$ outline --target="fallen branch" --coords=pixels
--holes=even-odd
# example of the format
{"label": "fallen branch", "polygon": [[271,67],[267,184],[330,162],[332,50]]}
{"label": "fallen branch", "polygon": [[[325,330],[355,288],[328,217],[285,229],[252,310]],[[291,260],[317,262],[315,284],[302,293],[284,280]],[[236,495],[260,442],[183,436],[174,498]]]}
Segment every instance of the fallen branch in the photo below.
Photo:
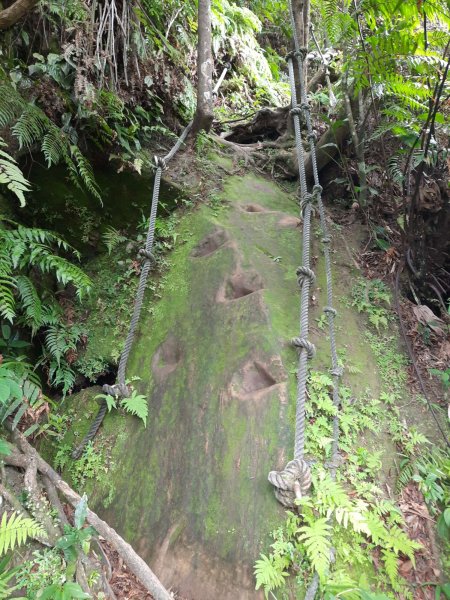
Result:
{"label": "fallen branch", "polygon": [[[96,530],[117,552],[129,569],[156,600],[172,600],[172,596],[165,588],[150,568],[145,562],[121,536],[94,512],[88,508],[86,519]],[[35,460],[38,472],[49,480],[53,485],[75,509],[82,499],[39,454],[29,443],[21,433],[16,430],[12,434],[13,439],[20,452],[16,449],[8,456],[3,459],[6,463],[26,470],[30,465],[30,460]]]}
{"label": "fallen branch", "polygon": [[7,29],[11,27],[30,11],[38,4],[39,0],[16,0],[11,6],[1,11],[0,12],[0,30]]}

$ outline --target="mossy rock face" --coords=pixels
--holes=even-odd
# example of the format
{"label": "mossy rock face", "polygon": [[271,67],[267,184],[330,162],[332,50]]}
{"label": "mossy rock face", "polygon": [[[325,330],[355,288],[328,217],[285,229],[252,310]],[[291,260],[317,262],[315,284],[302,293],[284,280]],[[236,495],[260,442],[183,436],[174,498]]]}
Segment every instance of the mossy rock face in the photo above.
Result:
{"label": "mossy rock face", "polygon": [[[180,238],[186,241],[173,252],[161,302],[143,313],[129,364],[128,376],[139,375],[138,390],[149,397],[149,423],[145,430],[137,420],[129,418],[128,436],[119,436],[113,453],[115,498],[109,509],[102,509],[102,490],[98,488],[91,500],[98,510],[148,561],[165,584],[177,589],[187,598],[247,599],[262,596],[254,590],[253,565],[260,552],[267,549],[268,535],[285,517],[266,478],[270,470],[283,467],[292,458],[297,356],[289,340],[298,333],[299,294],[295,270],[300,263],[301,231],[296,200],[265,179],[247,175],[226,180],[221,209],[205,206],[182,218]],[[374,363],[360,332],[358,317],[348,309],[340,306],[347,322],[339,340],[363,364]],[[348,292],[351,260],[344,252],[337,254],[342,262],[336,284],[337,297]],[[329,367],[326,335],[318,331],[316,368]],[[313,306],[326,303],[322,259],[317,263],[318,285],[314,293]],[[118,427],[119,417],[109,414],[105,424],[107,434]],[[378,388],[376,368],[366,375],[364,384]]]}

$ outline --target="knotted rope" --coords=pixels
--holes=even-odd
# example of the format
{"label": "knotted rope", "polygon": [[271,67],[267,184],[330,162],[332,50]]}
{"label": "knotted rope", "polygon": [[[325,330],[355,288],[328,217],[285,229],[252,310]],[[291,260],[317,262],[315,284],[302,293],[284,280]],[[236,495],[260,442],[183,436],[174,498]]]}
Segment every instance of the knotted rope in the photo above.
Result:
{"label": "knotted rope", "polygon": [[[316,137],[313,130],[304,77],[303,66],[308,50],[299,46],[291,0],[289,0],[289,9],[294,39],[295,50],[287,56],[288,69],[291,92],[291,113],[294,123],[295,143],[299,170],[300,192],[300,203],[303,219],[302,266],[297,269],[298,282],[301,288],[300,327],[300,336],[293,339],[292,343],[300,350],[297,375],[297,389],[294,460],[289,462],[283,471],[270,471],[268,479],[275,487],[275,495],[284,506],[295,507],[295,501],[308,493],[311,483],[311,474],[309,464],[304,458],[306,385],[308,360],[314,356],[314,345],[308,340],[309,328],[309,293],[315,277],[310,267],[311,203],[314,199],[318,206],[322,233],[322,242],[325,261],[327,296],[327,304],[324,309],[328,322],[331,356],[331,373],[333,380],[333,403],[338,409],[340,404],[339,393],[339,380],[343,373],[338,361],[334,321],[337,313],[333,306],[333,299],[330,245],[331,240],[328,230],[322,196],[322,188],[319,181],[316,151]],[[307,138],[310,144],[310,152],[314,182],[312,193],[308,193],[306,178],[305,159],[301,135],[300,115],[302,115],[306,124]],[[333,420],[333,439],[330,465],[331,477],[335,478],[338,459],[339,422],[337,413]],[[305,594],[305,600],[313,600],[318,590],[319,580],[316,572]],[[298,106],[295,83],[294,68],[294,60],[297,64],[301,98]]]}
{"label": "knotted rope", "polygon": [[[128,360],[135,337],[136,329],[139,321],[148,277],[152,264],[156,261],[152,252],[155,234],[155,226],[158,206],[162,172],[168,168],[168,164],[180,149],[184,143],[193,125],[192,119],[185,128],[168,154],[163,157],[154,156],[156,170],[153,187],[150,215],[145,247],[139,250],[139,254],[143,259],[143,263],[136,295],[133,312],[123,350],[119,361],[117,382],[114,386],[104,385],[102,389],[104,393],[116,397],[127,397],[132,393],[126,382],[126,371]],[[96,416],[88,432],[79,445],[72,451],[72,458],[79,459],[87,443],[94,438],[102,422],[107,410],[106,400],[103,400]],[[227,72],[232,67],[227,62],[214,88],[213,95],[217,94]]]}

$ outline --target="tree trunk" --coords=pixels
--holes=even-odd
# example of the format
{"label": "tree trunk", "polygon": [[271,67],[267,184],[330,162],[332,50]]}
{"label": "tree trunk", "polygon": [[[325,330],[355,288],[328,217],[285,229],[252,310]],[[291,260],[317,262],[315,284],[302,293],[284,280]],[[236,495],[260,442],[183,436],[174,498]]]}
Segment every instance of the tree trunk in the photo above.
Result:
{"label": "tree trunk", "polygon": [[213,120],[213,109],[212,77],[213,65],[211,47],[211,4],[210,0],[199,0],[198,5],[198,39],[197,72],[198,79],[197,90],[197,107],[192,131],[195,136],[200,130],[209,131]]}
{"label": "tree trunk", "polygon": [[0,30],[4,30],[11,27],[31,10],[34,6],[38,4],[39,0],[16,0],[11,6],[5,9],[0,12]]}

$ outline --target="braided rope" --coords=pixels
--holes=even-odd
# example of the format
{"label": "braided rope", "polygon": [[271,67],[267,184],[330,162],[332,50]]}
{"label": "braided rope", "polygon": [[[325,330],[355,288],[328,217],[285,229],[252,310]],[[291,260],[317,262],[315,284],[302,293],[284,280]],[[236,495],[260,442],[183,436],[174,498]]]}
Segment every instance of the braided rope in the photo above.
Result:
{"label": "braided rope", "polygon": [[[333,403],[336,408],[340,407],[339,381],[343,373],[338,361],[334,320],[337,313],[333,306],[333,298],[330,244],[331,240],[328,230],[322,196],[322,187],[319,181],[316,148],[316,136],[313,130],[309,105],[306,90],[303,66],[308,50],[300,46],[296,30],[292,2],[288,2],[293,34],[295,51],[287,56],[292,108],[290,112],[294,122],[295,143],[299,169],[300,191],[300,203],[303,216],[303,265],[297,269],[298,282],[301,287],[300,336],[292,340],[293,344],[300,348],[300,352],[297,376],[297,393],[294,458],[282,472],[270,472],[269,481],[274,485],[277,499],[286,506],[295,506],[296,492],[304,483],[305,474],[308,474],[308,488],[311,480],[309,466],[306,472],[303,468],[294,469],[292,465],[297,461],[302,466],[307,463],[304,459],[306,382],[307,376],[307,361],[314,356],[314,345],[308,340],[309,312],[309,292],[315,276],[310,267],[311,200],[315,200],[319,208],[326,276],[327,304],[324,309],[328,322],[331,356],[331,373],[333,380]],[[308,193],[305,168],[305,158],[302,144],[300,118],[301,113],[305,120],[312,164],[314,181],[312,194]],[[333,420],[333,437],[330,467],[331,478],[335,479],[338,460],[339,422],[337,413]],[[314,600],[319,586],[319,578],[316,571],[306,592],[305,600]],[[299,106],[297,103],[294,69],[294,57],[297,62],[301,98]]]}
{"label": "braided rope", "polygon": [[[136,329],[139,322],[148,276],[155,258],[152,252],[155,234],[155,228],[161,182],[162,172],[168,168],[168,164],[180,149],[184,143],[193,125],[192,119],[185,128],[170,151],[163,157],[155,156],[156,171],[154,180],[149,223],[145,247],[139,250],[139,255],[144,258],[131,319],[123,350],[119,362],[117,379],[118,383],[114,386],[104,386],[103,391],[107,394],[117,397],[127,397],[130,391],[126,383],[126,371],[128,360],[135,337]],[[107,410],[106,402],[104,399],[88,432],[80,444],[72,453],[72,458],[79,458],[88,442],[94,438],[102,422]],[[227,72],[231,67],[228,62],[220,75],[213,92],[217,94]]]}

